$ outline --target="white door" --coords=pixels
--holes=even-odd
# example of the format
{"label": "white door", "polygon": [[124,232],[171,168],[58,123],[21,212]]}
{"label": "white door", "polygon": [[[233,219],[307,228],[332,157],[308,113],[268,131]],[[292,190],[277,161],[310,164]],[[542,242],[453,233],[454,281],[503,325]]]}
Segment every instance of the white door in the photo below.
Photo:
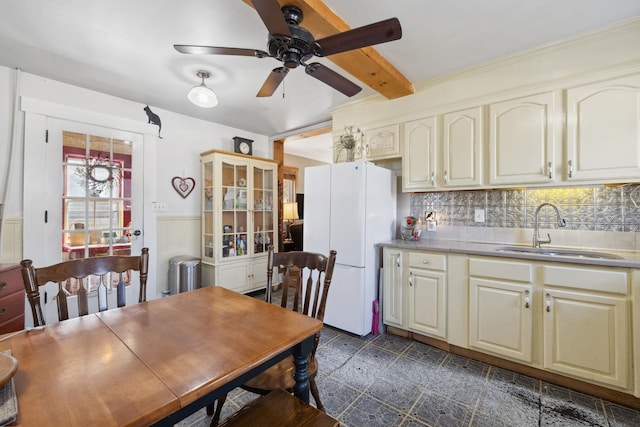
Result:
{"label": "white door", "polygon": [[[46,142],[37,146],[25,145],[24,251],[36,266],[53,264],[64,260],[111,254],[138,254],[143,246],[143,188],[142,184],[143,160],[143,135],[74,122],[48,118]],[[57,318],[53,295],[58,293],[57,285],[49,284],[44,291],[45,313],[48,322],[54,322]],[[132,278],[125,275],[124,280],[135,286],[127,286],[127,301],[137,298],[138,282],[136,277]],[[36,182],[42,187],[37,193],[41,197],[34,197],[32,184],[27,181]],[[68,282],[66,291],[73,295],[77,289],[77,284]],[[70,310],[75,305],[71,301]]]}

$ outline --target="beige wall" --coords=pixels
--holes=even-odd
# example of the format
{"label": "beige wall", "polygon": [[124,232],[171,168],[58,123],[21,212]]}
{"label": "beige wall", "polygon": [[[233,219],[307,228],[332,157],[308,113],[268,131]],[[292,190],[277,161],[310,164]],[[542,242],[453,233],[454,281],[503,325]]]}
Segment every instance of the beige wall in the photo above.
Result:
{"label": "beige wall", "polygon": [[310,166],[316,166],[326,164],[326,163],[307,158],[285,154],[284,161],[284,166],[286,166],[298,168],[298,181],[296,187],[296,193],[304,193],[304,168]]}

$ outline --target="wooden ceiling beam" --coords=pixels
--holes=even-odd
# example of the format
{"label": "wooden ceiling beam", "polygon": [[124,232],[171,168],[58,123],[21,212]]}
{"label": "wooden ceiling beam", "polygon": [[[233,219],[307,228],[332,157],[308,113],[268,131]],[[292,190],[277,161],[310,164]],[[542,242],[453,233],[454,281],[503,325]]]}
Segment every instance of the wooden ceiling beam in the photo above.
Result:
{"label": "wooden ceiling beam", "polygon": [[[326,57],[359,80],[388,99],[398,98],[415,93],[413,85],[407,78],[372,47],[358,49]],[[302,10],[303,14],[302,26],[311,32],[316,40],[351,29],[348,25],[325,4],[320,0],[278,0],[279,6],[296,6]],[[251,0],[242,0],[247,4],[253,7]]]}

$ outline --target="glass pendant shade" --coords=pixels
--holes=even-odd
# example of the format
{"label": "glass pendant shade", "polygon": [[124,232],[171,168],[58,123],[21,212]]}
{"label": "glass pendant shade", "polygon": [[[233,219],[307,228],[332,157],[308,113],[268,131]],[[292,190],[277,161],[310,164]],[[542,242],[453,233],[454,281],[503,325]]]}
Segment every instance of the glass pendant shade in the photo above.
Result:
{"label": "glass pendant shade", "polygon": [[204,83],[204,79],[209,77],[209,73],[201,71],[196,74],[203,79],[201,85],[196,86],[191,89],[188,95],[188,99],[197,106],[204,108],[212,108],[218,105],[218,100],[215,94],[212,89],[208,88]]}

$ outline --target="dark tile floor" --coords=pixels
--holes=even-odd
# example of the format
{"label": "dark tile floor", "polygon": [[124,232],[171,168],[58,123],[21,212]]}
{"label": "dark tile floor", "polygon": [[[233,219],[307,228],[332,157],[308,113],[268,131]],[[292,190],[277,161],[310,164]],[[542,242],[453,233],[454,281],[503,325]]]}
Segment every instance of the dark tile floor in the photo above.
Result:
{"label": "dark tile floor", "polygon": [[[325,326],[317,353],[319,368],[318,384],[321,396],[328,413],[339,420],[341,425],[349,427],[368,426],[448,426],[498,427],[555,426],[640,426],[640,412],[609,402],[486,364],[448,353],[427,345],[388,334],[375,336],[357,337]],[[223,409],[223,419],[257,396],[239,389],[230,394]],[[210,420],[203,409],[179,424],[179,426],[198,427],[208,426]]]}

